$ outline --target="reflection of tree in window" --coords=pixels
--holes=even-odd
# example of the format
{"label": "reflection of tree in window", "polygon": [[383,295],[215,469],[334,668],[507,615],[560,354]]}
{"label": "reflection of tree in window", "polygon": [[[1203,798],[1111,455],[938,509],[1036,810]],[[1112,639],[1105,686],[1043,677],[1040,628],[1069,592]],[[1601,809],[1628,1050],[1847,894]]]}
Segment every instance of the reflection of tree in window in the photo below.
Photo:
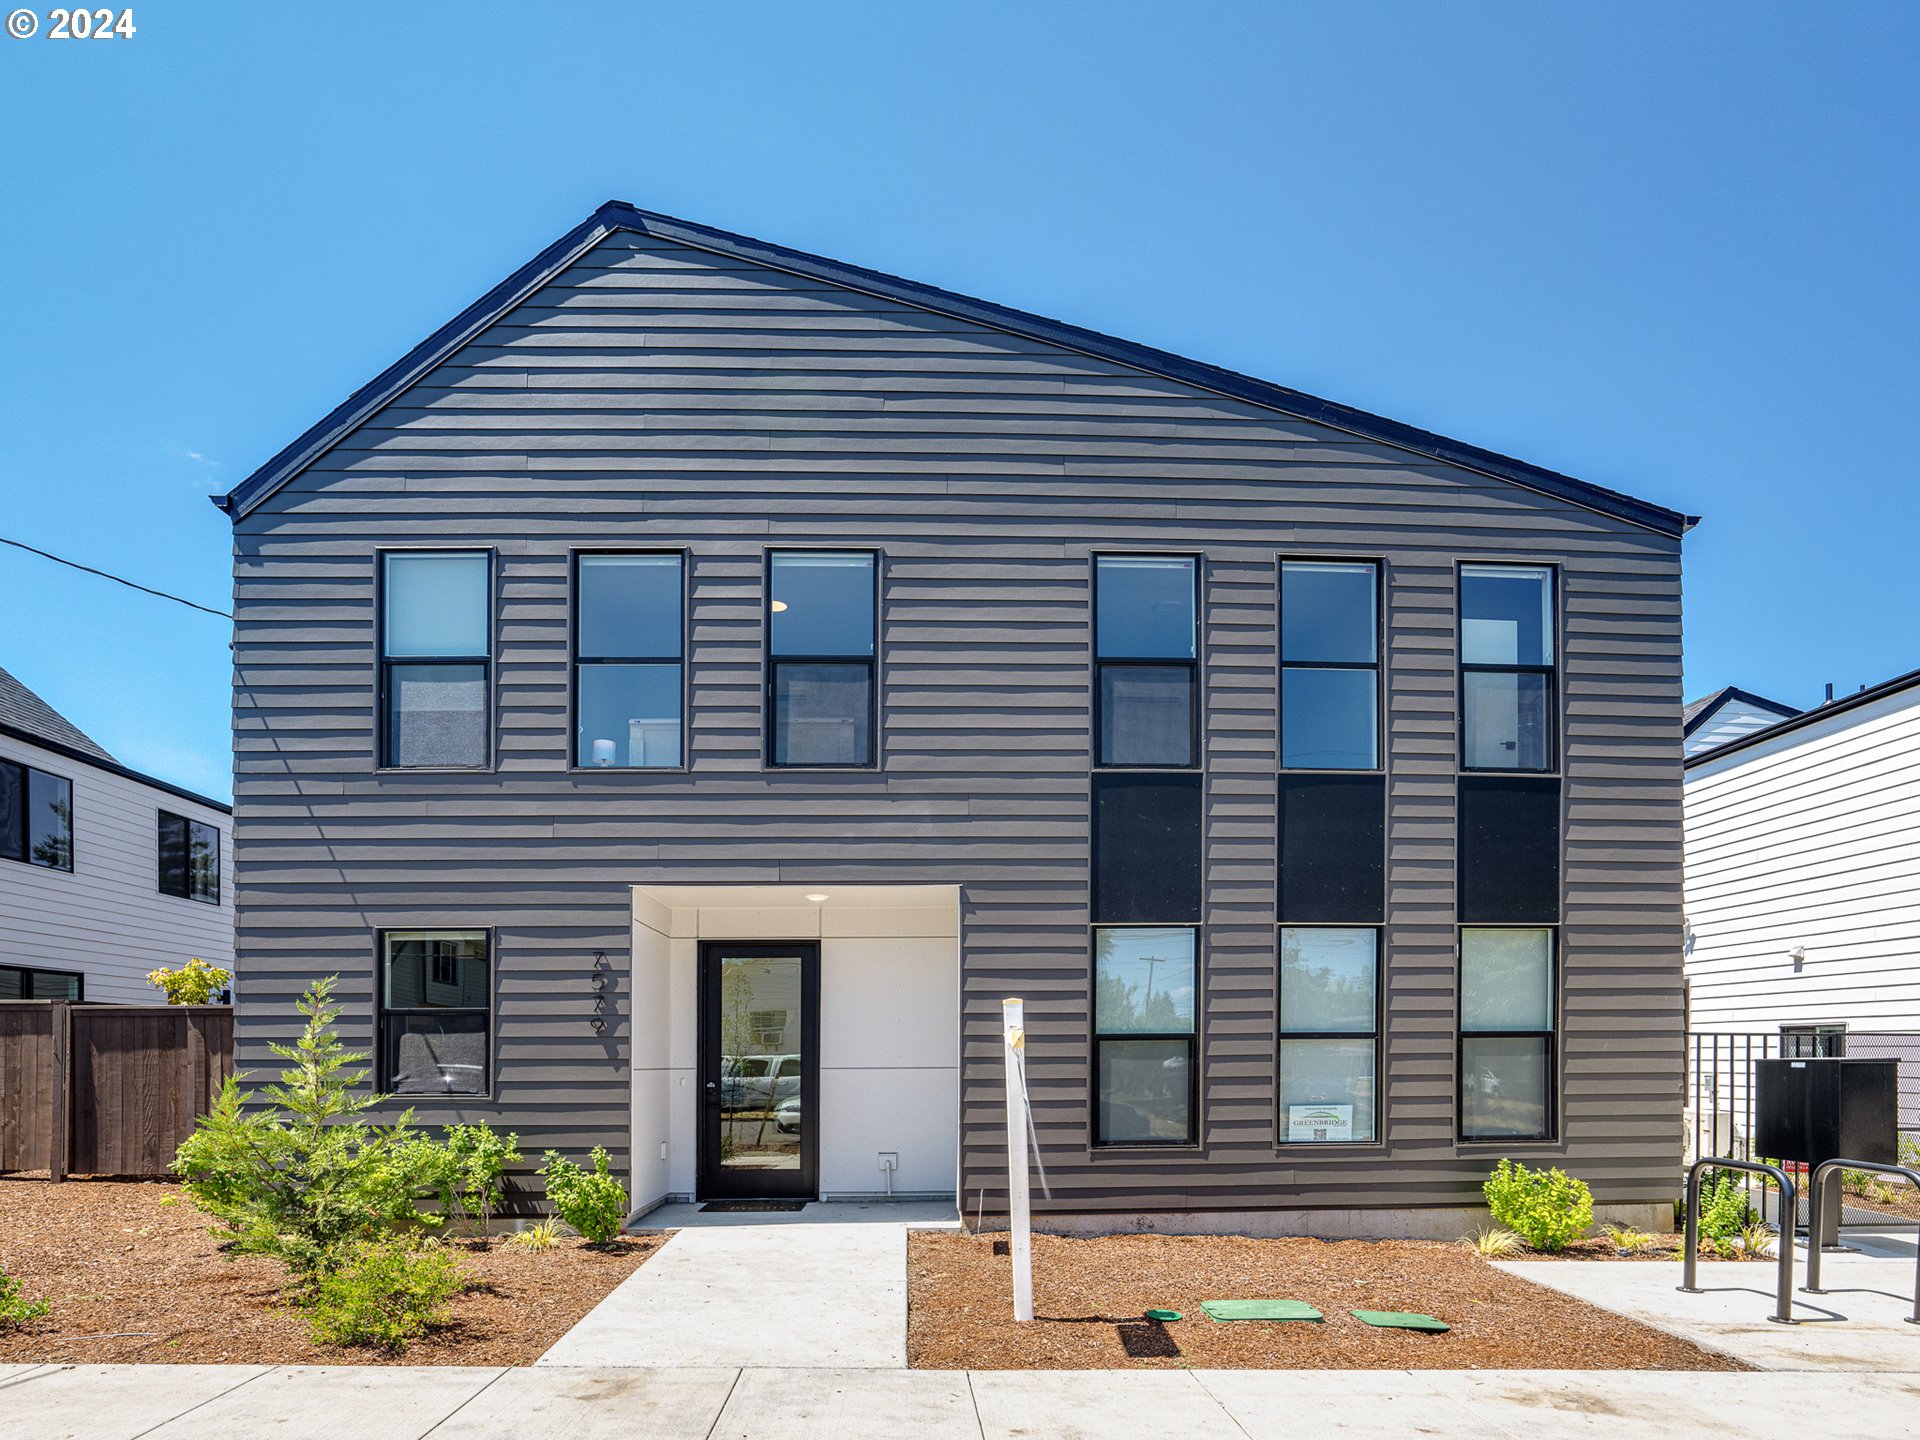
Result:
{"label": "reflection of tree in window", "polygon": [[[1134,984],[1108,965],[1097,966],[1096,1012],[1112,1021],[1105,1029],[1155,1032],[1177,1032],[1185,1029],[1190,1023],[1171,987],[1186,973],[1178,967],[1191,967],[1191,955],[1183,953],[1162,956],[1150,954],[1128,955],[1133,964],[1146,966],[1146,979]],[[1102,962],[1113,960],[1115,931],[1101,929],[1097,936],[1098,957]],[[1160,965],[1173,967],[1166,972],[1167,988],[1157,988]]]}
{"label": "reflection of tree in window", "polygon": [[72,824],[70,790],[67,798],[50,802],[46,808],[55,823],[36,834],[32,852],[32,863],[52,868],[72,869]]}

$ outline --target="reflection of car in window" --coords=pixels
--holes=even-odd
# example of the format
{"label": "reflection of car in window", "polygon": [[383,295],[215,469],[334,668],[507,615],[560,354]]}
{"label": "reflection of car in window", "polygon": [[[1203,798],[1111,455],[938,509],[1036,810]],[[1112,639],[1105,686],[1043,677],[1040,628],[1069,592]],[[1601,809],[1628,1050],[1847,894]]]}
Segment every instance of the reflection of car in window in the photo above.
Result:
{"label": "reflection of car in window", "polygon": [[721,1104],[731,1108],[764,1108],[800,1093],[802,1058],[798,1055],[722,1057]]}
{"label": "reflection of car in window", "polygon": [[801,1128],[801,1098],[797,1095],[792,1095],[780,1101],[774,1108],[773,1115],[775,1128],[779,1133],[791,1135],[798,1134]]}

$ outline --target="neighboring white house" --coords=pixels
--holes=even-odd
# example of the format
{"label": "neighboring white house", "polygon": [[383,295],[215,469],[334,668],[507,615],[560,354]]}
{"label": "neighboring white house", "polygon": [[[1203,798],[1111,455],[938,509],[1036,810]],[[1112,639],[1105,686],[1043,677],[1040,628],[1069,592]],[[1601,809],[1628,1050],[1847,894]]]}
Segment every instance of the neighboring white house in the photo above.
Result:
{"label": "neighboring white house", "polygon": [[149,971],[197,957],[231,970],[233,949],[230,806],[127,768],[4,669],[0,669],[0,999],[74,999],[128,1003],[162,1003],[164,996],[145,979]]}
{"label": "neighboring white house", "polygon": [[1845,1031],[1920,1032],[1920,670],[1735,738],[1685,760],[1687,960],[1691,1026],[1695,1031],[1764,1033],[1783,1036],[1799,1053],[1843,1053]]}
{"label": "neighboring white house", "polygon": [[1684,754],[1691,757],[1799,714],[1797,709],[1735,687],[1727,687],[1686,705],[1683,715]]}

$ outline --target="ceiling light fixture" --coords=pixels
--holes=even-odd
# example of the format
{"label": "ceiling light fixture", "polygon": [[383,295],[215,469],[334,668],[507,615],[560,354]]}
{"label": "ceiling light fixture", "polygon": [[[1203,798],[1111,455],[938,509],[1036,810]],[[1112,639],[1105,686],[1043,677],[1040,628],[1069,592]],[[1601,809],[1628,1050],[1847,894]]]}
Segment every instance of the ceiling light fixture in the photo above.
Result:
{"label": "ceiling light fixture", "polygon": [[827,901],[831,896],[821,893],[810,893],[804,897],[809,901],[815,903],[821,903]]}
{"label": "ceiling light fixture", "polygon": [[786,602],[776,599],[771,602],[770,609],[775,613],[781,613],[788,609]]}

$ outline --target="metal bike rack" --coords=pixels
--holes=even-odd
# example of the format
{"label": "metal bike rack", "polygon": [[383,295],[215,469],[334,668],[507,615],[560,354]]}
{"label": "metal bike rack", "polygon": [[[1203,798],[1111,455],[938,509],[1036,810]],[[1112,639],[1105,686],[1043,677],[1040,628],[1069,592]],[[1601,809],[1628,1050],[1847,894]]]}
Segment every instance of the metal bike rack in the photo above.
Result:
{"label": "metal bike rack", "polygon": [[1699,1229],[1699,1194],[1702,1174],[1709,1169],[1738,1170],[1772,1177],[1780,1189],[1782,1228],[1777,1244],[1778,1259],[1775,1313],[1766,1318],[1775,1323],[1796,1324],[1791,1312],[1793,1287],[1792,1280],[1793,1218],[1796,1213],[1796,1191],[1793,1181],[1782,1168],[1760,1162],[1727,1158],[1711,1158],[1695,1161],[1688,1170],[1685,1223],[1683,1241],[1683,1283],[1678,1289],[1685,1293],[1702,1293],[1695,1283],[1697,1276]]}
{"label": "metal bike rack", "polygon": [[[1809,1181],[1811,1218],[1806,1283],[1802,1288],[1806,1293],[1827,1294],[1820,1284],[1821,1250],[1818,1240],[1823,1232],[1822,1224],[1826,1205],[1831,1202],[1835,1170],[1855,1170],[1901,1177],[1920,1190],[1920,1172],[1901,1166],[1837,1158],[1823,1162],[1815,1168]],[[1908,1324],[1920,1324],[1920,1256],[1917,1256],[1913,1314],[1905,1318]]]}

